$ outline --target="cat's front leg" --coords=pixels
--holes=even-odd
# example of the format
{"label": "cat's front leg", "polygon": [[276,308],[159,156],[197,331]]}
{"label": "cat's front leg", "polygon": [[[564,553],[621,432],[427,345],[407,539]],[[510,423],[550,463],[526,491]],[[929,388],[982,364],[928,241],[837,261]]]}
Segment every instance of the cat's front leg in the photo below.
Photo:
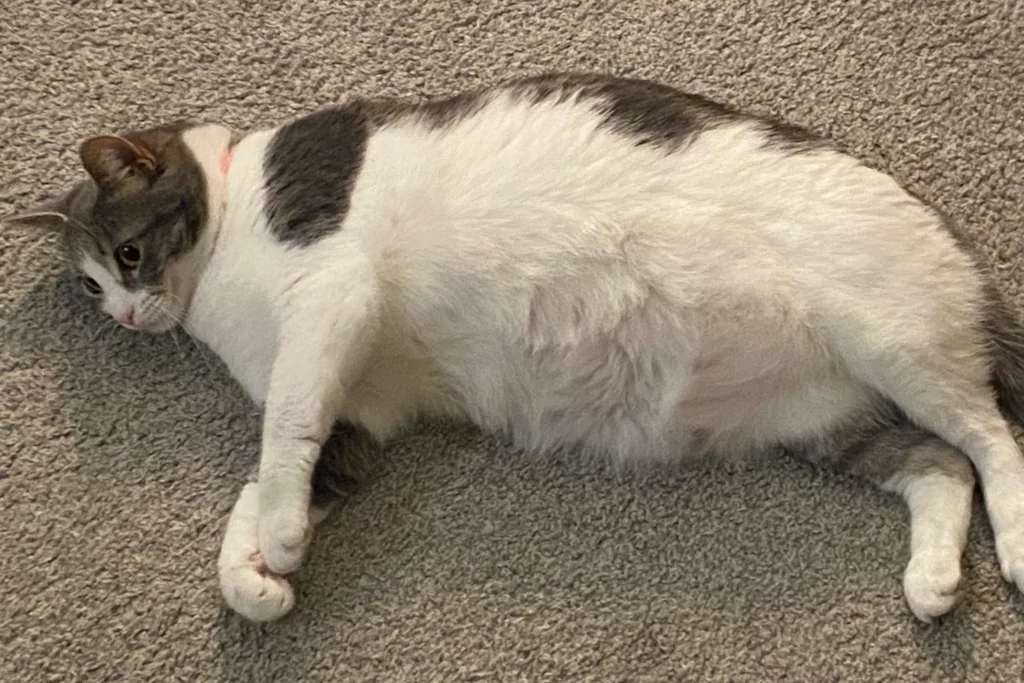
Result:
{"label": "cat's front leg", "polygon": [[[230,514],[218,560],[218,576],[222,595],[230,608],[250,620],[260,622],[276,620],[284,616],[294,605],[294,593],[287,579],[270,571],[259,549],[258,533],[259,499],[258,485],[253,471],[252,479],[243,488]],[[311,523],[316,524],[326,517],[330,506],[321,500],[319,507],[311,508]]]}
{"label": "cat's front leg", "polygon": [[321,448],[341,410],[346,394],[360,371],[377,329],[377,316],[372,283],[337,285],[327,287],[322,282],[315,291],[295,287],[283,317],[278,352],[273,368],[265,407],[259,481],[259,548],[268,568],[278,574],[290,573],[300,566],[310,533],[309,509],[311,492],[311,479]]}
{"label": "cat's front leg", "polygon": [[293,591],[287,580],[269,570],[258,546],[258,527],[259,505],[258,483],[250,482],[245,485],[230,514],[218,562],[218,574],[221,591],[228,606],[236,612],[253,621],[270,621],[280,618],[292,608],[294,601]]}

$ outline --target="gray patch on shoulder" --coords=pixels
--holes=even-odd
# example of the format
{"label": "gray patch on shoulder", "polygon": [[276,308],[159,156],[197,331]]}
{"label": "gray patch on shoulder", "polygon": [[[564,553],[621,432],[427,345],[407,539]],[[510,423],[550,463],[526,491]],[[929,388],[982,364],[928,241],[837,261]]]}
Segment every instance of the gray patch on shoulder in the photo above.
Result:
{"label": "gray patch on shoulder", "polygon": [[264,162],[267,213],[271,231],[280,241],[299,246],[307,246],[338,230],[349,208],[352,186],[361,166],[371,126],[362,102],[355,102],[302,117],[282,127],[274,136]]}
{"label": "gray patch on shoulder", "polygon": [[535,102],[576,100],[597,102],[605,117],[605,123],[616,132],[629,136],[638,146],[649,145],[675,151],[702,133],[720,126],[745,121],[757,121],[764,127],[768,143],[788,152],[800,152],[827,146],[823,139],[795,125],[743,112],[703,96],[684,92],[672,87],[650,81],[590,74],[562,73],[541,75],[512,82],[507,86],[514,93]]}

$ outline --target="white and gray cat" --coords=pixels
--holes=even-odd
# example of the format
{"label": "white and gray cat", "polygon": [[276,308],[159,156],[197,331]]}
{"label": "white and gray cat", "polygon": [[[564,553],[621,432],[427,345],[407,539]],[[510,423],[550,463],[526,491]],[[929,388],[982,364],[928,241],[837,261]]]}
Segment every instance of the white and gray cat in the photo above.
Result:
{"label": "white and gray cat", "polygon": [[87,140],[80,155],[89,176],[66,195],[9,221],[57,230],[78,268],[84,289],[125,327],[156,333],[180,325],[215,351],[265,414],[258,480],[245,485],[229,519],[218,570],[227,604],[252,620],[276,620],[293,606],[293,593],[283,576],[300,566],[314,523],[323,515],[318,459],[329,436],[343,450],[386,439],[418,416],[456,416],[508,436],[524,450],[598,452],[624,464],[788,450],[866,478],[905,497],[911,516],[911,554],[903,585],[912,613],[926,621],[950,611],[956,600],[976,472],[981,482],[1003,575],[1024,590],[1024,460],[1000,409],[1024,417],[1024,332],[947,220],[892,180],[798,128],[743,114],[700,97],[644,81],[564,73],[519,80],[455,97],[422,103],[357,99],[274,128],[236,137],[226,127],[185,123]]}

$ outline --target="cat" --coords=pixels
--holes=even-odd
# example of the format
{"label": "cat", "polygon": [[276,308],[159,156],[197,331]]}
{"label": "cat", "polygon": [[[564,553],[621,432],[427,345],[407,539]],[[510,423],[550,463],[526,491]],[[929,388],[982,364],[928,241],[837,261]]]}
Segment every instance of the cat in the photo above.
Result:
{"label": "cat", "polygon": [[1003,576],[1024,590],[1024,462],[1010,425],[1024,415],[1024,329],[951,221],[895,182],[809,132],[648,81],[589,74],[546,74],[429,101],[356,98],[269,129],[239,135],[220,125],[185,122],[86,140],[79,149],[86,176],[65,194],[6,221],[14,226],[57,231],[88,294],[125,328],[158,333],[180,325],[216,353],[264,413],[258,478],[244,485],[229,517],[219,562],[219,581],[228,606],[253,621],[277,620],[294,606],[287,574],[300,567],[313,527],[328,509],[335,455],[320,457],[326,441],[332,452],[370,449],[419,417],[455,417],[508,437],[521,450],[598,454],[625,465],[788,452],[861,476],[903,497],[910,510],[911,548],[902,586],[911,612],[926,622],[949,612],[956,603],[975,479],[980,479]]}

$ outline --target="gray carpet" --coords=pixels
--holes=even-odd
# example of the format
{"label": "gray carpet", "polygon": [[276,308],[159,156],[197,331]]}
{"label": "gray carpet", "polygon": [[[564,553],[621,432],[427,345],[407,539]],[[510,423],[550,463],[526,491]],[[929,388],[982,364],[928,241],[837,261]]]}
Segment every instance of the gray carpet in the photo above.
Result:
{"label": "gray carpet", "polygon": [[[863,485],[788,462],[742,471],[681,472],[644,482],[618,480],[598,468],[526,459],[466,427],[433,425],[397,443],[322,530],[297,584],[297,611],[267,627],[248,624],[222,608],[214,574],[222,524],[258,447],[257,417],[214,359],[183,338],[142,336],[112,327],[64,279],[52,236],[5,233],[0,238],[0,669],[1,681],[824,681],[1020,681],[1024,675],[1024,603],[998,576],[988,524],[976,517],[965,561],[966,596],[954,615],[928,628],[915,622],[902,602],[900,580],[909,538],[901,503]],[[470,3],[307,0],[262,2],[4,0],[0,31],[0,213],[59,190],[77,174],[75,144],[87,135],[186,117],[220,120],[240,129],[277,121],[351,94],[443,93],[515,74],[574,67],[655,78],[809,126],[891,173],[967,226],[1022,309],[1024,138],[1024,8],[1002,0],[813,2],[728,0],[613,2],[553,0]]]}

